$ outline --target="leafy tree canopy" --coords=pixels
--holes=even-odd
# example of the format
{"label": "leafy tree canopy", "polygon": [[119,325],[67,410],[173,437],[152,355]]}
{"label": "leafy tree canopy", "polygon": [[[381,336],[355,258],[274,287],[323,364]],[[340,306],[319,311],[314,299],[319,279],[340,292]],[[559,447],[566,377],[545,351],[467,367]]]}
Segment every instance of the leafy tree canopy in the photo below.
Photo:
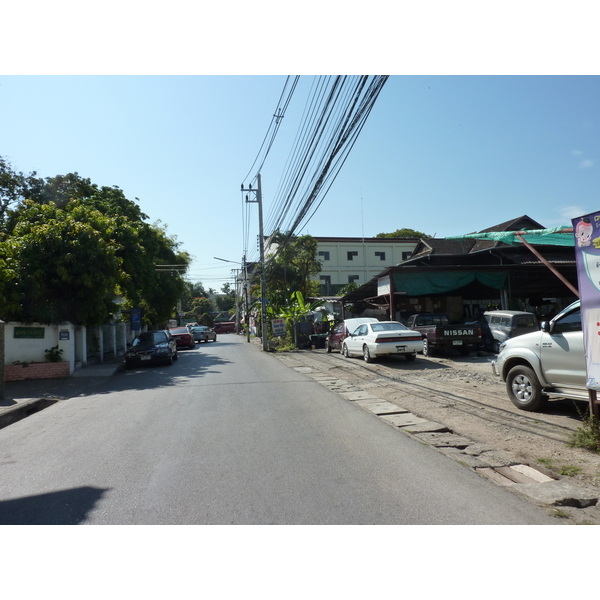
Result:
{"label": "leafy tree canopy", "polygon": [[399,229],[394,232],[390,233],[380,233],[375,236],[377,238],[431,238],[431,236],[421,232],[412,229],[406,228],[402,228],[404,229]]}
{"label": "leafy tree canopy", "polygon": [[[178,249],[179,243],[167,234],[165,226],[148,224],[137,203],[127,199],[118,187],[100,187],[74,173],[41,180],[33,173],[28,176],[14,172],[6,161],[0,159],[0,306],[4,307],[1,317],[25,321],[58,322],[67,320],[86,325],[96,325],[105,322],[115,310],[114,298],[121,295],[125,307],[142,306],[146,322],[163,322],[171,317],[177,300],[181,296],[184,285],[181,273],[191,261],[189,255]],[[159,270],[161,265],[182,265],[174,271]]]}
{"label": "leafy tree canopy", "polygon": [[310,277],[319,273],[323,267],[317,257],[318,241],[310,235],[297,236],[278,232],[271,237],[271,243],[277,245],[277,252],[275,258],[269,261],[266,267],[266,274],[267,290],[269,301],[274,307],[283,307],[287,305],[294,292],[300,292],[304,298],[317,295],[318,287],[318,282],[312,281]]}
{"label": "leafy tree canopy", "polygon": [[228,282],[222,286],[221,290],[223,295],[215,297],[215,302],[219,311],[225,312],[230,311],[234,308],[235,304],[235,291]]}

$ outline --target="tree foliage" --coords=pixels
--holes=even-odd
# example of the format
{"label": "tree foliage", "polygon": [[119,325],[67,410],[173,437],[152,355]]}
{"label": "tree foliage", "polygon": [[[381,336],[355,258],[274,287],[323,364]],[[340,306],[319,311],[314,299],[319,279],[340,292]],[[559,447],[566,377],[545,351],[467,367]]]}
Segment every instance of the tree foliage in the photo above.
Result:
{"label": "tree foliage", "polygon": [[179,243],[168,235],[163,225],[146,223],[147,217],[135,202],[128,199],[118,187],[99,187],[75,173],[44,179],[13,172],[7,162],[2,159],[0,168],[0,317],[14,320],[56,323],[67,320],[80,324],[93,325],[104,323],[116,310],[115,300],[118,295],[126,307],[141,306],[147,323],[163,322],[172,316],[176,301],[182,294],[184,283],[179,269],[172,271],[156,270],[161,265],[182,265],[184,270],[190,259],[188,254],[178,249]]}
{"label": "tree foliage", "polygon": [[297,236],[280,233],[276,233],[271,237],[271,242],[278,245],[276,257],[267,263],[266,270],[267,295],[270,303],[277,307],[285,307],[294,292],[300,292],[304,298],[316,295],[318,290],[318,282],[312,281],[311,276],[320,273],[322,265],[317,256],[318,241],[310,235]]}
{"label": "tree foliage", "polygon": [[230,311],[235,307],[235,290],[231,287],[230,283],[226,282],[221,289],[223,295],[215,297],[215,301],[217,308],[217,310],[225,312]]}
{"label": "tree foliage", "polygon": [[378,238],[431,238],[431,236],[421,232],[411,229],[407,228],[403,228],[395,231],[391,233],[379,233],[374,237]]}

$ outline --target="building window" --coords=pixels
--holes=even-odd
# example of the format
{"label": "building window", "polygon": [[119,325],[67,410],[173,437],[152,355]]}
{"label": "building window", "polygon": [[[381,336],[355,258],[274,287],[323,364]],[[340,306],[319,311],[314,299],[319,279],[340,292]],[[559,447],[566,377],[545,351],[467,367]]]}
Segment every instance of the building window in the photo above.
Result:
{"label": "building window", "polygon": [[358,252],[356,251],[348,251],[347,254],[347,259],[348,261],[352,261],[354,256],[358,257]]}
{"label": "building window", "polygon": [[380,258],[381,261],[385,261],[385,252],[375,252],[375,256]]}
{"label": "building window", "polygon": [[402,259],[403,261],[408,259],[412,256],[412,252],[402,252]]}
{"label": "building window", "polygon": [[328,261],[330,260],[330,252],[328,251],[319,251],[318,253],[319,257],[323,258],[323,260]]}
{"label": "building window", "polygon": [[349,275],[348,278],[348,283],[357,282],[358,282],[359,278],[359,275]]}
{"label": "building window", "polygon": [[330,285],[331,283],[331,276],[327,276],[320,276],[320,278],[321,284]]}

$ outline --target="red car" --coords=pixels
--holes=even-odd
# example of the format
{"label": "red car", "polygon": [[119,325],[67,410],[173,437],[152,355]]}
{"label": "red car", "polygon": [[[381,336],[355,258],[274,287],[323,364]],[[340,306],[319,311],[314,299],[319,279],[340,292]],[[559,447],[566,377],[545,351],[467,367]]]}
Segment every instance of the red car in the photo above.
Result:
{"label": "red car", "polygon": [[174,339],[175,339],[177,348],[187,348],[191,349],[195,348],[195,342],[192,334],[190,330],[186,327],[177,327],[175,328],[169,329],[169,332]]}

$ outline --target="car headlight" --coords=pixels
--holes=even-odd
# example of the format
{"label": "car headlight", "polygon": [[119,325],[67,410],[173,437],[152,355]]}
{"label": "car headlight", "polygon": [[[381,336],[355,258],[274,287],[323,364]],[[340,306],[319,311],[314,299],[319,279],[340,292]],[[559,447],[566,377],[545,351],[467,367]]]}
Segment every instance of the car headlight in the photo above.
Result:
{"label": "car headlight", "polygon": [[157,347],[157,353],[160,354],[167,353],[168,351],[168,346],[164,345],[166,346],[161,346]]}

